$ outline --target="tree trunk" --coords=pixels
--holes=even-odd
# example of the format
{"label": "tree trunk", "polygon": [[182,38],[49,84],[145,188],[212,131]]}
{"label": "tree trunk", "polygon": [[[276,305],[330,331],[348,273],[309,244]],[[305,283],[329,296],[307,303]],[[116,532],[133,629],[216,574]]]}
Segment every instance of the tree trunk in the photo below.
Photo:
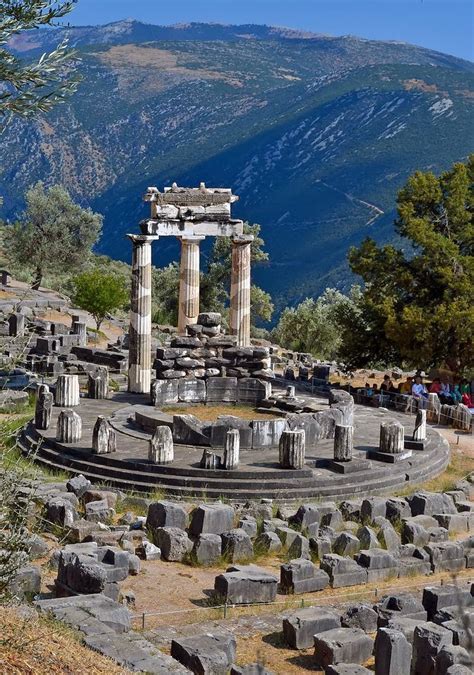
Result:
{"label": "tree trunk", "polygon": [[36,272],[34,281],[32,285],[32,289],[35,290],[39,290],[40,288],[41,283],[43,274],[41,269],[40,267],[36,267]]}

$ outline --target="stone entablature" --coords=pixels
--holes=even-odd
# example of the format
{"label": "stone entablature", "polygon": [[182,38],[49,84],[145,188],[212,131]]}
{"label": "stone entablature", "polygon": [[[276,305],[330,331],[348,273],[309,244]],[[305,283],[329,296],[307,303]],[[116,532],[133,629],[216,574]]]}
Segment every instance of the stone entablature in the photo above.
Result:
{"label": "stone entablature", "polygon": [[151,364],[149,349],[151,333],[151,244],[163,236],[177,236],[181,242],[180,285],[179,293],[178,328],[180,335],[186,335],[187,327],[197,323],[199,312],[200,274],[200,244],[206,236],[226,236],[232,238],[232,266],[230,303],[231,331],[236,337],[238,346],[250,346],[250,269],[252,236],[243,235],[243,221],[231,219],[231,204],[239,199],[229,188],[207,188],[203,182],[198,188],[179,188],[175,183],[170,187],[165,187],[163,193],[155,187],[149,187],[144,198],[151,206],[151,217],[140,222],[142,235],[128,235],[133,244],[130,328],[129,391],[137,393],[149,392]]}

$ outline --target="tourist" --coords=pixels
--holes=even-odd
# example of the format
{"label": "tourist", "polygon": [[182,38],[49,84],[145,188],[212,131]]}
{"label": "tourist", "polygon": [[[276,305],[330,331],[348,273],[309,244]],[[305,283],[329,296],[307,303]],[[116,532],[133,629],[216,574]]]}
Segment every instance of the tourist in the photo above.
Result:
{"label": "tourist", "polygon": [[383,379],[383,383],[381,385],[380,390],[383,391],[388,392],[393,386],[393,384],[389,375],[385,375]]}
{"label": "tourist", "polygon": [[460,403],[462,400],[462,395],[460,390],[460,386],[459,384],[455,384],[453,388],[452,395],[453,404],[454,403]]}
{"label": "tourist", "polygon": [[435,378],[429,388],[429,393],[435,393],[439,396],[441,392],[442,386],[440,378]]}
{"label": "tourist", "polygon": [[451,405],[453,402],[453,398],[452,394],[451,387],[448,381],[444,378],[441,382],[441,390],[439,394],[438,394],[440,399],[443,404],[447,404]]}
{"label": "tourist", "polygon": [[461,395],[466,394],[471,397],[471,389],[469,381],[465,378],[464,377],[461,381],[460,386]]}
{"label": "tourist", "polygon": [[423,383],[422,377],[418,375],[415,378],[415,382],[412,387],[412,394],[413,398],[417,403],[419,407],[424,407],[425,402],[428,397],[428,392],[425,385]]}
{"label": "tourist", "polygon": [[408,376],[406,382],[400,384],[399,389],[399,393],[402,394],[406,395],[410,395],[412,391],[413,382],[413,378]]}
{"label": "tourist", "polygon": [[471,395],[467,393],[463,393],[462,396],[462,403],[468,408],[469,408],[471,412],[474,408],[474,403],[473,399]]}

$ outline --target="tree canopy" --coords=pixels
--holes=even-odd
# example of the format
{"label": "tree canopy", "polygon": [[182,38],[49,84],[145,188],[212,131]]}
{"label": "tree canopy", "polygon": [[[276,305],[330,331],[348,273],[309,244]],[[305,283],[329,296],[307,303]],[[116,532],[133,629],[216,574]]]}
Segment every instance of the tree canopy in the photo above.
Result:
{"label": "tree canopy", "polygon": [[26,116],[40,112],[46,112],[58,103],[63,101],[76,90],[80,78],[70,74],[67,69],[75,55],[67,46],[67,41],[63,41],[50,53],[43,54],[38,60],[23,62],[8,49],[9,42],[19,34],[29,30],[50,26],[70,12],[78,0],[0,0],[0,83],[2,87],[0,93],[0,124],[11,114]]}
{"label": "tree canopy", "polygon": [[33,270],[35,274],[34,288],[39,288],[44,273],[51,270],[58,273],[73,269],[78,270],[88,261],[92,247],[98,239],[102,225],[102,216],[89,209],[85,209],[74,203],[66,190],[58,184],[47,189],[41,181],[26,191],[26,209],[19,221],[5,228],[4,243],[5,253],[12,264]]}
{"label": "tree canopy", "polygon": [[74,301],[77,306],[91,313],[96,322],[97,330],[99,330],[101,325],[107,314],[123,307],[128,299],[128,292],[123,278],[114,274],[108,274],[103,272],[98,269],[93,269],[75,277],[73,281],[75,288]]}
{"label": "tree canopy", "polygon": [[273,338],[280,344],[295,351],[308,352],[321,359],[333,359],[339,356],[343,341],[343,326],[353,324],[358,318],[357,303],[360,297],[360,290],[355,286],[351,291],[350,296],[346,296],[334,289],[327,289],[318,299],[307,298],[295,308],[286,308],[283,312],[277,325],[272,334]]}
{"label": "tree canopy", "polygon": [[472,368],[474,364],[474,237],[473,209],[474,183],[474,155],[465,163],[458,163],[438,177],[430,172],[416,172],[398,194],[396,230],[406,241],[406,250],[392,245],[379,246],[369,237],[359,247],[350,249],[349,260],[352,271],[361,276],[366,284],[361,302],[368,328],[367,333],[353,334],[350,349],[352,360],[358,365],[364,365],[370,355],[366,347],[371,346],[372,357],[384,353],[386,361],[395,361],[411,366],[428,368],[445,364],[455,371]]}

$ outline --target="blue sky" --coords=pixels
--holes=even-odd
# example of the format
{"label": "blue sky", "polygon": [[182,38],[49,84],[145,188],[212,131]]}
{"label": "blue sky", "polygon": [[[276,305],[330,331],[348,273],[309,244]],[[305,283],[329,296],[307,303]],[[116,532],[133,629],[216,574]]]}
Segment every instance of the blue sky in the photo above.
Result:
{"label": "blue sky", "polygon": [[145,22],[164,25],[183,22],[262,23],[298,28],[335,35],[352,34],[368,38],[387,40],[401,40],[474,60],[473,17],[474,0],[136,0],[78,0],[78,5],[67,19],[74,25],[106,23],[126,18],[133,18]]}

